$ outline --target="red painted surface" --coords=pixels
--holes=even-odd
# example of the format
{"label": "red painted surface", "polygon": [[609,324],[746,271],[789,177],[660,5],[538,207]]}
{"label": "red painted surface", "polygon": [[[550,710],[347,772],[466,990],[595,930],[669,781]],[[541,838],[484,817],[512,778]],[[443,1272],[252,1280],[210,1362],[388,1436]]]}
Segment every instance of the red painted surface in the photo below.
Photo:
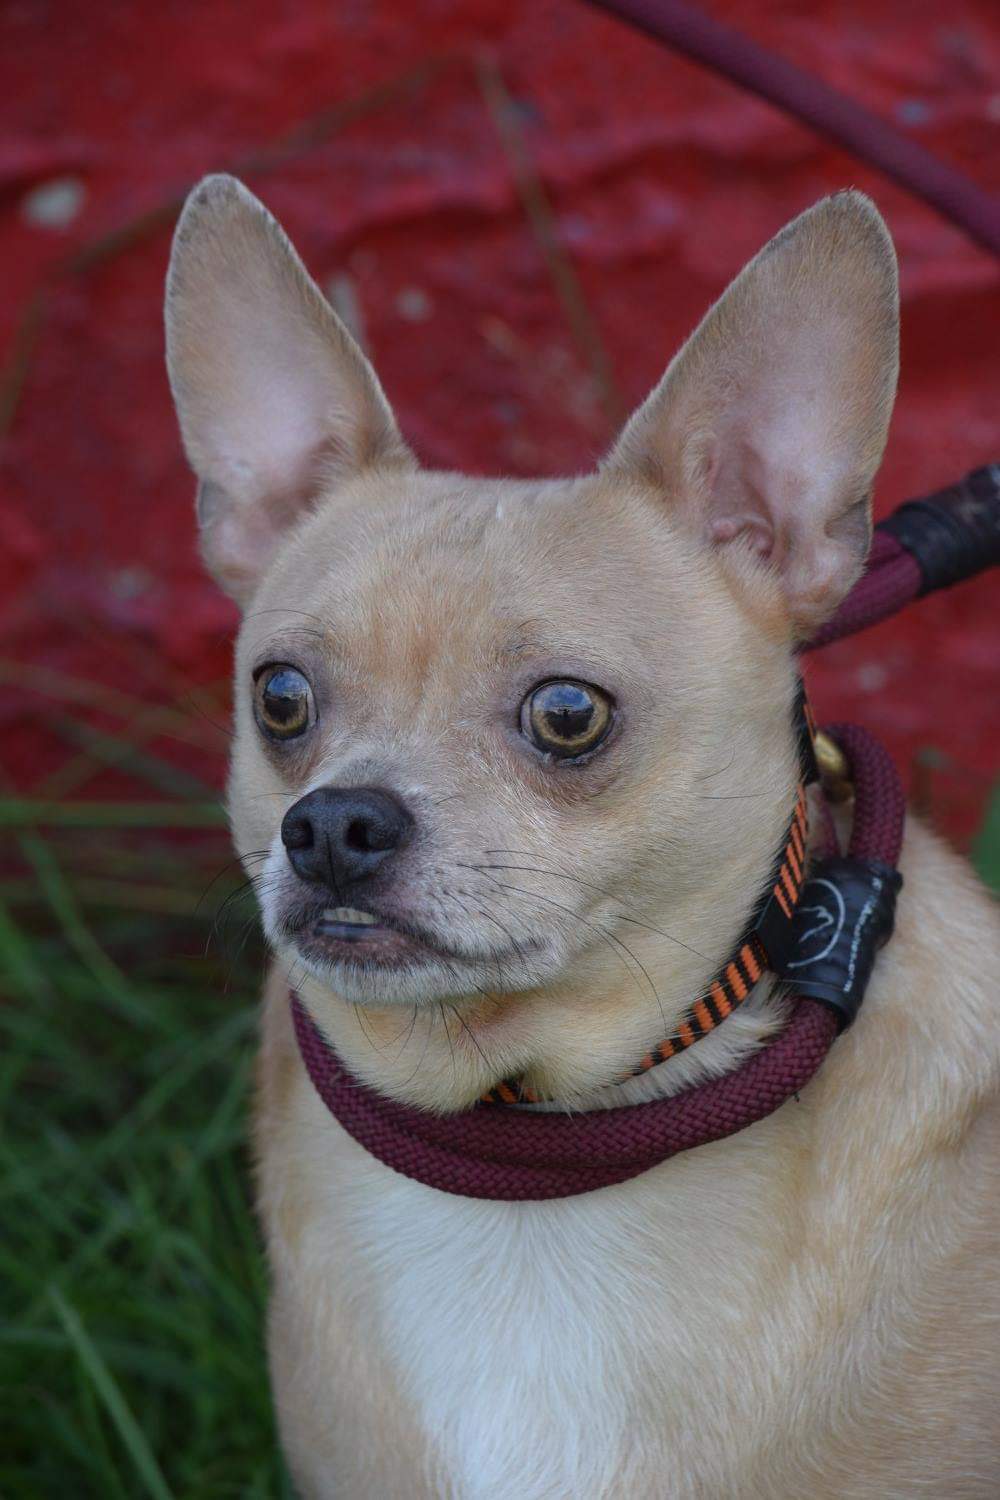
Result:
{"label": "red painted surface", "polygon": [[[408,435],[428,463],[512,474],[580,470],[600,454],[612,433],[585,348],[569,323],[482,91],[484,57],[513,97],[516,129],[553,209],[559,253],[573,266],[625,406],[639,400],[706,305],[768,236],[822,193],[853,183],[874,194],[899,246],[904,303],[900,399],[877,497],[878,513],[1000,455],[996,370],[1000,308],[996,265],[927,208],[777,113],[574,0],[300,1],[292,8],[248,0],[91,7],[20,0],[0,11],[0,66],[6,123],[0,141],[0,354],[7,362],[3,393],[14,410],[3,445],[0,501],[3,655],[159,700],[226,675],[232,613],[202,575],[195,555],[191,495],[163,377],[160,305],[170,228],[133,225],[207,170],[234,167],[297,128],[427,64],[428,77],[374,99],[319,144],[294,144],[274,170],[244,174],[285,223],[321,283],[348,276],[363,313],[367,342]],[[787,3],[713,3],[712,12],[848,92],[994,191],[1000,171],[1000,39],[993,0],[903,6],[895,0]],[[908,773],[922,759],[918,787],[955,837],[968,837],[995,769],[1000,730],[996,581],[987,576],[813,660],[809,670],[820,718],[856,717],[881,734]],[[16,787],[40,795],[68,754],[53,698],[9,686],[0,679],[0,757]],[[59,229],[29,222],[31,191],[66,176],[86,192],[79,214]],[[125,224],[134,233],[81,268],[71,258]],[[86,783],[82,796],[124,785],[106,774]],[[206,765],[197,752],[162,746],[164,754]]]}

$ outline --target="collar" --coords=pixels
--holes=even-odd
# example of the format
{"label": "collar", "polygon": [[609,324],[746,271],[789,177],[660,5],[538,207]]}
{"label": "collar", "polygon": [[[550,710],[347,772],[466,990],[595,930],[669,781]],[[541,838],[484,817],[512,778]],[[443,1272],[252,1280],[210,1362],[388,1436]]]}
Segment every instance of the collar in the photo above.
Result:
{"label": "collar", "polygon": [[[692,1002],[672,1033],[648,1051],[619,1081],[644,1073],[690,1047],[722,1023],[747,998],[766,971],[777,972],[792,940],[794,921],[804,883],[808,837],[808,809],[805,780],[800,780],[787,832],[748,928],[703,993]],[[520,1082],[502,1082],[482,1097],[481,1103],[508,1105],[540,1102],[540,1096]],[[804,708],[804,693],[799,696]]]}
{"label": "collar", "polygon": [[[790,986],[793,1002],[790,1021],[778,1035],[732,1071],[662,1100],[570,1114],[492,1108],[493,1098],[456,1115],[436,1116],[382,1096],[349,1073],[294,991],[290,993],[292,1020],[302,1060],[318,1094],[345,1130],[385,1165],[426,1185],[462,1196],[511,1201],[567,1197],[625,1181],[684,1151],[740,1131],[798,1095],[860,1005],[878,950],[892,931],[896,895],[902,880],[895,869],[902,841],[904,798],[893,764],[882,747],[858,726],[835,726],[830,733],[839,750],[841,777],[852,778],[855,803],[854,827],[847,856],[825,859],[806,872],[806,781],[815,777],[814,727],[801,689],[795,711],[801,725],[802,773],[787,836],[748,933],[704,995],[695,1000],[675,1033],[642,1059],[633,1072],[643,1072],[715,1028],[750,991],[754,975],[769,969]],[[498,1102],[516,1105],[524,1095],[508,1084]]]}
{"label": "collar", "polygon": [[[618,1082],[641,1075],[690,1047],[714,1029],[745,1001],[765,971],[779,972],[793,938],[793,926],[803,886],[809,835],[807,785],[818,780],[819,772],[815,746],[817,730],[803,682],[799,676],[793,708],[800,777],[787,831],[748,925],[734,949],[703,992],[691,1003],[672,1034],[655,1045]],[[482,1097],[481,1103],[508,1105],[540,1102],[540,1096],[519,1081],[503,1081]]]}

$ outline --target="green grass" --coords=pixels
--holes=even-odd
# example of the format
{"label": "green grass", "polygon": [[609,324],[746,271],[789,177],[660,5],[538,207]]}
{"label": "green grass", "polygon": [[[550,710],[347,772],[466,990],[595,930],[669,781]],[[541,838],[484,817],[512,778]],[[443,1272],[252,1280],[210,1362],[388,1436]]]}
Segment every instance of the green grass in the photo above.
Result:
{"label": "green grass", "polygon": [[[69,827],[17,835],[20,868],[0,883],[0,1297],[0,1494],[7,1500],[94,1496],[109,1500],[292,1495],[278,1452],[266,1378],[263,1330],[266,1277],[250,1200],[246,1115],[261,956],[255,933],[239,953],[250,908],[243,906],[225,938],[205,952],[212,916],[236,877],[223,878],[197,913],[197,897],[229,857],[224,834],[172,835],[149,847],[148,817],[115,818],[113,805],[94,820],[113,834],[70,820]],[[7,824],[26,829],[32,818],[10,803]]]}
{"label": "green grass", "polygon": [[973,850],[973,861],[984,883],[1000,896],[1000,781],[993,788],[987,807],[984,820]]}

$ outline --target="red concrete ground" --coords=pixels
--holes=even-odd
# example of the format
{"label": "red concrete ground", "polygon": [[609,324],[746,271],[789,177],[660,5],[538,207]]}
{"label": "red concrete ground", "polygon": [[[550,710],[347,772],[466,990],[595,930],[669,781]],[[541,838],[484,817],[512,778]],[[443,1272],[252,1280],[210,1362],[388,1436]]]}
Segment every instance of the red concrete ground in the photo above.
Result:
{"label": "red concrete ground", "polygon": [[[357,303],[367,342],[408,435],[429,464],[522,474],[581,469],[605,448],[618,414],[642,396],[701,312],[745,261],[786,219],[827,191],[855,183],[875,196],[897,240],[903,278],[903,361],[899,403],[876,502],[880,513],[1000,455],[996,370],[1000,313],[996,264],[927,208],[783,116],[574,0],[300,0],[292,7],[251,0],[176,1],[155,6],[14,0],[0,11],[0,262],[0,570],[0,721],[7,782],[29,794],[130,792],[127,781],[66,758],[78,754],[79,683],[98,683],[153,703],[225,677],[232,613],[199,572],[187,477],[162,370],[161,291],[175,197],[207,169],[238,169],[284,221],[321,283]],[[1000,39],[993,0],[914,4],[861,0],[832,4],[725,0],[707,8],[869,106],[984,185],[996,188],[1000,159]],[[984,578],[813,660],[809,671],[820,717],[856,717],[881,733],[946,828],[963,841],[976,824],[1000,743],[996,580]],[[219,777],[222,761],[193,716],[187,749],[160,744],[163,753]],[[130,715],[128,702],[101,699],[90,722],[118,732]]]}

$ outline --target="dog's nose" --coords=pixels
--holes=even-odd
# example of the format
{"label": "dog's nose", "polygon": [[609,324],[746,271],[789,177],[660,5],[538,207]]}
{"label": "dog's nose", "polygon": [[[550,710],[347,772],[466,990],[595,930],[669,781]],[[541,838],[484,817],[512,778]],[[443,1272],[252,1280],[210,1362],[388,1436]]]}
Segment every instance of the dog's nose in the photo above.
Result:
{"label": "dog's nose", "polygon": [[304,796],[287,811],[281,824],[281,836],[293,869],[304,880],[328,885],[335,891],[370,877],[383,862],[406,842],[415,823],[409,811],[389,793],[376,788],[320,788]]}

